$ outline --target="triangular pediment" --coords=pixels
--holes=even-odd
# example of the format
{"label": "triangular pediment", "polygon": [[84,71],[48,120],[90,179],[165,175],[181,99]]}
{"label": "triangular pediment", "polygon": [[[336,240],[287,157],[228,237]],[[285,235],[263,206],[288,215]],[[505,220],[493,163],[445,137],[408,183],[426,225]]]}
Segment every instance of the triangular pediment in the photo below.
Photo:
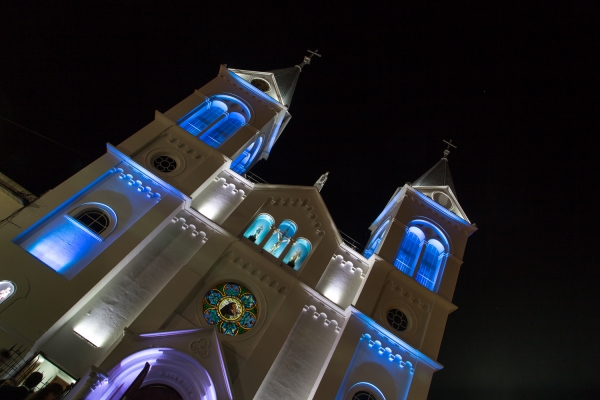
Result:
{"label": "triangular pediment", "polygon": [[422,186],[414,188],[418,191],[428,197],[447,210],[468,222],[470,222],[464,211],[460,205],[452,189],[449,185],[444,186]]}
{"label": "triangular pediment", "polygon": [[233,73],[249,84],[247,85],[253,90],[266,95],[283,105],[286,105],[284,97],[281,92],[274,73],[272,72],[265,72],[237,69],[229,69],[229,71]]}

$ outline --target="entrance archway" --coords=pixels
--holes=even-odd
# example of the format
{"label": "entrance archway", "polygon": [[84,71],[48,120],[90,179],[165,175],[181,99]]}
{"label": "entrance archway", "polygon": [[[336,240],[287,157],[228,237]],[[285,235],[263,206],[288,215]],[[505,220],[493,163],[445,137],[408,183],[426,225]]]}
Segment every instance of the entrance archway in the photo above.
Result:
{"label": "entrance archway", "polygon": [[135,395],[131,400],[183,400],[180,394],[176,390],[169,386],[165,385],[149,385],[143,387],[139,389]]}
{"label": "entrance archway", "polygon": [[[150,394],[154,393],[158,396],[168,396],[155,398],[162,400],[217,400],[214,384],[206,369],[193,357],[181,351],[169,348],[150,348],[132,354],[113,367],[108,374],[108,382],[103,390],[99,388],[87,399],[104,400],[119,399],[142,370],[146,362],[150,363],[151,367],[142,385],[140,391],[146,388],[155,387],[157,389],[147,389]],[[159,386],[168,389],[159,390]],[[169,397],[177,394],[180,397]]]}

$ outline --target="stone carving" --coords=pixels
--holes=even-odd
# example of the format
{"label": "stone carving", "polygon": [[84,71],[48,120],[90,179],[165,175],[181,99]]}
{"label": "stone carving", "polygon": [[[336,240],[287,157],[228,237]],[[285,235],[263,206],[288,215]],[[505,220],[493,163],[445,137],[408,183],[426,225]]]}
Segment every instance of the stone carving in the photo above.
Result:
{"label": "stone carving", "polygon": [[203,358],[208,356],[209,354],[209,347],[210,343],[208,339],[204,338],[201,338],[197,340],[190,343],[190,348],[193,353],[198,356]]}

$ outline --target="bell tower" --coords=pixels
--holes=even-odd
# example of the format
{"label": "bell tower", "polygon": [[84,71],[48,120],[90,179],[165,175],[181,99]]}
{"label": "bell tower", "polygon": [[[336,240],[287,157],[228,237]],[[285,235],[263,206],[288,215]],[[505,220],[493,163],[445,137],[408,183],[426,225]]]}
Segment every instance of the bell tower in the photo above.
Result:
{"label": "bell tower", "polygon": [[[457,200],[456,193],[448,164],[449,148],[454,146],[450,141],[442,159],[415,181],[398,188],[382,212],[370,227],[372,234],[364,254],[374,264],[356,303],[356,308],[368,316],[391,333],[434,362],[437,358],[447,318],[457,307],[451,302],[468,237],[477,229],[468,219]],[[436,368],[416,368],[408,398],[425,398],[428,390],[432,374]]]}

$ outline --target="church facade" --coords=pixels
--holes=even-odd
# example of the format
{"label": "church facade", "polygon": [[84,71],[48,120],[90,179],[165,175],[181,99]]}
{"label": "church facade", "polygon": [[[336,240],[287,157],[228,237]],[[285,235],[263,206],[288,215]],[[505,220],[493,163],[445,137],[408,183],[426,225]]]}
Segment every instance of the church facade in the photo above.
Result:
{"label": "church facade", "polygon": [[254,183],[244,175],[259,159],[266,159],[291,117],[289,107],[300,72],[312,59],[306,56],[304,62],[291,68],[265,72],[231,69],[221,65],[218,76],[165,113],[156,112],[155,120],[117,146],[109,146],[103,156],[39,199],[10,209],[11,223],[0,226],[0,332],[0,347],[26,346],[31,357],[42,355],[60,375],[79,380],[67,398],[82,399],[120,399],[127,390],[138,389],[134,398],[227,399],[322,399],[357,400],[426,399],[433,373],[443,367],[436,361],[448,315],[457,308],[451,302],[468,237],[476,230],[460,207],[448,167],[447,154],[419,179],[398,189],[371,226],[371,238],[363,253],[343,241],[320,195],[326,176],[310,187]]}

